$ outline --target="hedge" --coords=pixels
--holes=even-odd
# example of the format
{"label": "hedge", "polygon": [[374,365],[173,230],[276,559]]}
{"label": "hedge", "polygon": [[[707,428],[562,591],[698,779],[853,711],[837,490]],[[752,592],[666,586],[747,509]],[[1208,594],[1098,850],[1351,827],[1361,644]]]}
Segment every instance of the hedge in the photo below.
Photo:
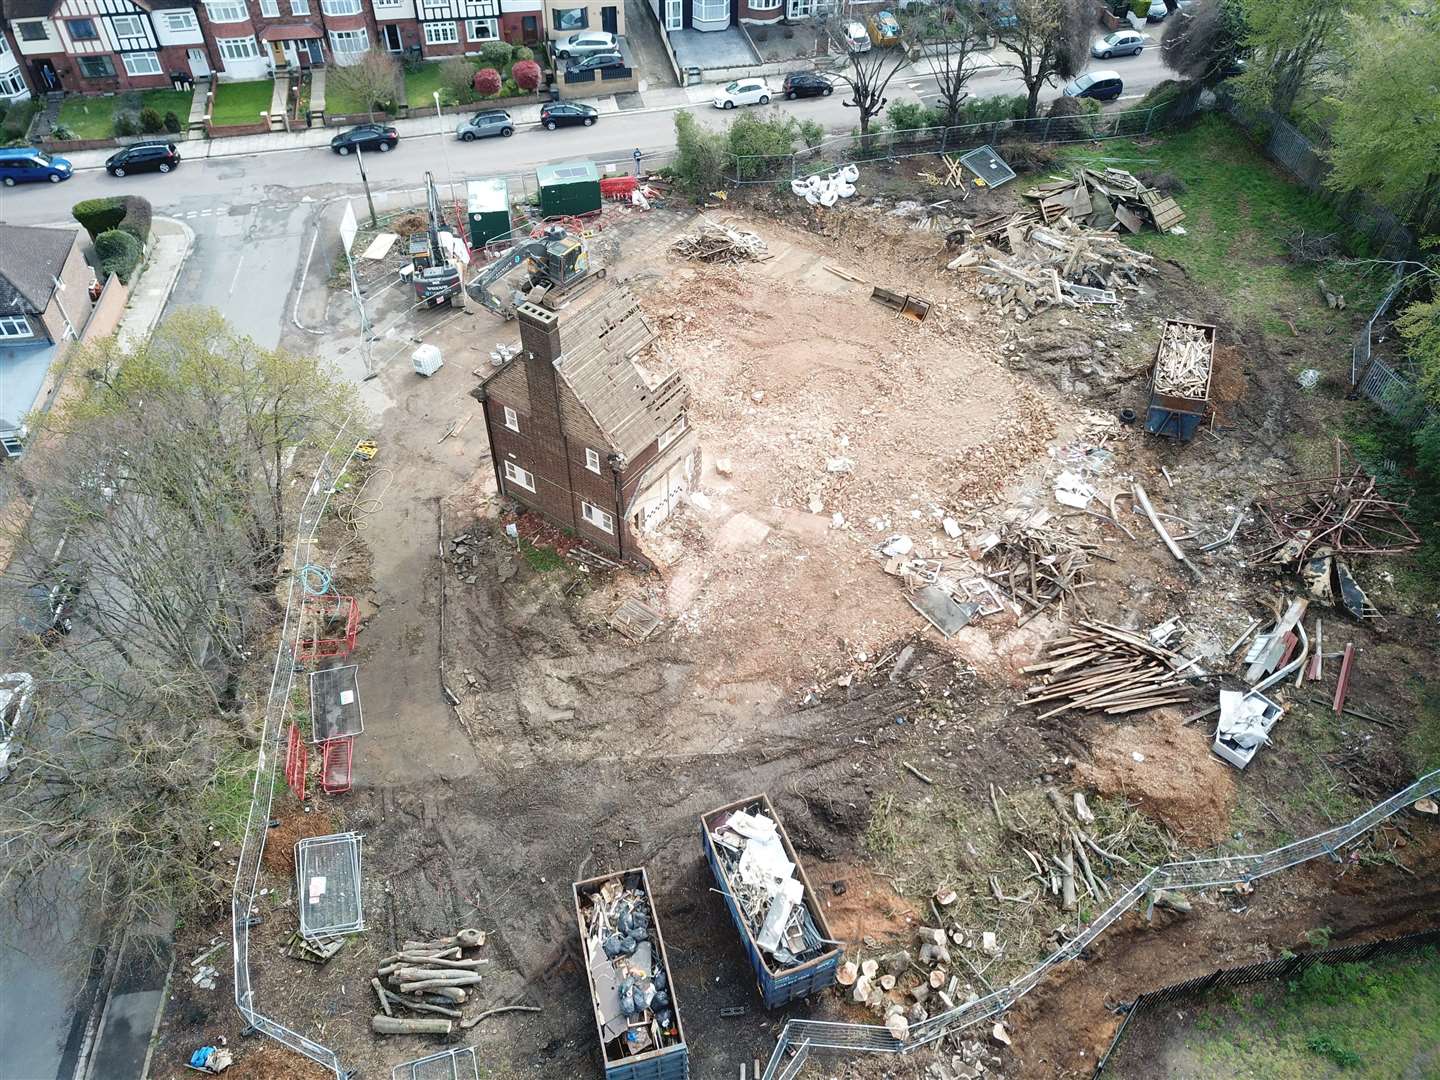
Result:
{"label": "hedge", "polygon": [[94,242],[103,233],[117,228],[129,233],[143,245],[148,242],[151,229],[152,215],[151,204],[143,197],[128,195],[87,200],[77,203],[72,209],[72,215],[86,230]]}
{"label": "hedge", "polygon": [[122,197],[125,207],[125,214],[118,226],[119,229],[132,235],[143,245],[147,243],[150,235],[152,220],[152,206],[144,197],[128,195]]}
{"label": "hedge", "polygon": [[112,229],[101,233],[95,239],[95,252],[99,266],[100,277],[103,281],[112,273],[123,282],[128,284],[143,255],[143,246],[131,233],[117,229]]}

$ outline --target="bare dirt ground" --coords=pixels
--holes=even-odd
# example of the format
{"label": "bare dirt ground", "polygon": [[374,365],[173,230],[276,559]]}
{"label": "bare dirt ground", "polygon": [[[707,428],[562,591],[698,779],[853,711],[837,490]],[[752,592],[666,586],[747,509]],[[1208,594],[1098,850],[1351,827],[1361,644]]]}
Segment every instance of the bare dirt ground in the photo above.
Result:
{"label": "bare dirt ground", "polygon": [[[898,532],[942,558],[965,557],[940,526],[952,514],[970,537],[1009,505],[1049,506],[1052,478],[1078,450],[1103,444],[1117,460],[1097,482],[1105,499],[1140,478],[1165,510],[1219,536],[1260,481],[1284,475],[1315,433],[1285,371],[1254,332],[1223,328],[1224,426],[1186,446],[1151,441],[1113,421],[1120,406],[1143,407],[1143,378],[1162,318],[1216,310],[1173,266],[1111,321],[1054,313],[1021,326],[998,321],[944,265],[942,237],[910,228],[880,204],[821,215],[761,197],[737,222],[764,235],[774,258],[744,267],[696,267],[666,254],[690,216],[670,211],[608,218],[624,253],[616,276],[632,282],[660,333],[656,359],[678,364],[693,387],[693,420],[706,462],[701,492],[650,544],[666,563],[660,574],[598,573],[520,552],[504,535],[479,408],[466,396],[493,345],[518,336],[488,314],[401,313],[398,289],[380,298],[380,377],[364,384],[381,446],[367,491],[357,494],[338,586],[356,591],[367,614],[357,653],[367,729],[356,746],[356,789],[323,805],[364,838],[366,931],[321,970],[279,954],[293,924],[294,884],[279,867],[268,871],[251,961],[261,1010],[375,1077],[438,1046],[428,1040],[371,1036],[369,975],[398,941],[477,926],[490,933],[481,1005],[527,1003],[544,1011],[495,1017],[464,1033],[492,1078],[597,1074],[596,1037],[576,951],[570,882],[628,866],[649,867],[697,1077],[735,1076],[738,1064],[766,1058],[785,1017],[878,1019],[838,993],[767,1015],[699,851],[698,814],[737,797],[768,791],[852,955],[872,955],[933,919],[936,887],[956,889],[954,924],[998,933],[1001,954],[985,971],[995,984],[1027,970],[1084,916],[1039,899],[1021,910],[992,896],[991,878],[1017,896],[1029,871],[1013,840],[1046,786],[1085,791],[1137,864],[1188,851],[1254,851],[1331,825],[1414,776],[1400,747],[1422,680],[1433,675],[1434,628],[1417,614],[1343,630],[1361,649],[1351,700],[1396,722],[1395,729],[1344,721],[1299,694],[1273,745],[1242,775],[1213,759],[1204,725],[1183,726],[1179,709],[1114,720],[1068,714],[1040,723],[1018,706],[1020,674],[1074,612],[1057,610],[1017,628],[1009,614],[979,620],[946,642],[927,627],[873,549]],[[1223,963],[1258,959],[1323,924],[1340,940],[1434,921],[1437,864],[1433,821],[1412,815],[1341,866],[1311,865],[1265,881],[1248,900],[1205,893],[1189,917],[1130,918],[1015,1010],[1005,1076],[1083,1076],[1114,1027],[1105,1005]],[[1085,604],[1091,616],[1142,628],[1180,614],[1195,652],[1216,659],[1251,618],[1269,611],[1294,585],[1246,564],[1243,546],[1202,557],[1203,587],[1182,574],[1138,516],[1127,515],[1134,541],[1090,517],[1063,520],[1115,562],[1096,560]],[[176,979],[155,1075],[180,1077],[183,1047],[239,1033],[225,975],[213,992]],[[826,265],[936,302],[923,326],[900,320]],[[667,620],[644,645],[609,630],[608,614],[631,594],[657,605]],[[833,1066],[854,1075],[920,1076],[931,1054]],[[427,381],[409,371],[408,352],[419,335],[440,345],[448,363]],[[222,923],[187,928],[181,957],[195,956]],[[354,370],[359,352],[341,332],[341,296],[331,351]],[[240,1042],[242,1075],[286,1076],[255,1065],[259,1043]],[[294,833],[295,802],[280,794],[279,830]],[[1000,789],[1011,829],[996,828],[990,787]],[[1104,873],[1122,887],[1136,871],[1114,866]]]}

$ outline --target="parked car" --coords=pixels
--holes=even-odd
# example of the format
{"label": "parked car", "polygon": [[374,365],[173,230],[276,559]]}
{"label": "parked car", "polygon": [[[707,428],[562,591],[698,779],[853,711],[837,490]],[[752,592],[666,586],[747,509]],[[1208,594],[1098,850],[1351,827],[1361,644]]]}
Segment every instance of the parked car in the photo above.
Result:
{"label": "parked car", "polygon": [[1114,100],[1120,96],[1123,90],[1123,81],[1117,72],[1109,70],[1084,73],[1065,85],[1061,93],[1067,97],[1090,98],[1100,101]]}
{"label": "parked car", "polygon": [[888,10],[883,10],[868,18],[868,34],[873,44],[884,47],[895,45],[900,41],[900,27],[898,21],[892,12]]}
{"label": "parked car", "polygon": [[1160,22],[1164,20],[1170,12],[1165,0],[1151,0],[1146,17],[1146,22]]}
{"label": "parked car", "polygon": [[563,101],[548,103],[542,107],[540,117],[541,124],[548,130],[554,130],[560,126],[573,126],[577,125],[592,126],[598,117],[598,112],[594,107],[574,102]]}
{"label": "parked car", "polygon": [[773,93],[763,78],[752,78],[733,81],[715,93],[713,103],[716,108],[733,109],[738,105],[769,104]]}
{"label": "parked car", "polygon": [[393,149],[400,139],[396,128],[374,123],[358,126],[333,137],[330,144],[332,151],[342,156],[346,156],[355,150],[387,152]]}
{"label": "parked car", "polygon": [[65,158],[53,156],[36,147],[0,149],[0,180],[8,187],[14,187],[17,183],[45,181],[56,183],[70,178],[73,172],[72,164]]}
{"label": "parked car", "polygon": [[514,128],[511,118],[507,111],[499,109],[492,109],[479,111],[469,119],[456,127],[456,135],[461,141],[469,142],[479,138],[494,136],[508,137],[513,134]]}
{"label": "parked car", "polygon": [[573,75],[588,71],[604,68],[617,67],[625,67],[625,60],[619,51],[613,52],[596,52],[580,58],[571,60],[566,66],[566,75]]}
{"label": "parked car", "polygon": [[181,158],[174,144],[142,143],[129,146],[110,156],[105,163],[106,171],[112,176],[123,177],[128,174],[149,171],[169,172],[180,164]]}
{"label": "parked car", "polygon": [[799,97],[820,96],[828,96],[833,92],[834,86],[828,79],[821,75],[811,72],[793,72],[786,75],[783,85],[783,92],[785,97],[792,100]]}
{"label": "parked car", "polygon": [[560,59],[579,57],[602,52],[611,53],[620,51],[617,35],[608,32],[587,30],[573,34],[555,43],[555,56]]}
{"label": "parked car", "polygon": [[20,731],[30,719],[30,697],[34,679],[29,673],[17,672],[0,675],[0,780],[6,779],[11,771],[11,763]]}
{"label": "parked car", "polygon": [[851,21],[846,24],[843,32],[846,45],[850,52],[865,52],[871,49],[872,43],[868,32],[864,25],[857,21]]}
{"label": "parked car", "polygon": [[1092,56],[1105,59],[1121,55],[1140,55],[1143,50],[1147,36],[1134,30],[1125,30],[1112,33],[1094,43],[1091,50]]}

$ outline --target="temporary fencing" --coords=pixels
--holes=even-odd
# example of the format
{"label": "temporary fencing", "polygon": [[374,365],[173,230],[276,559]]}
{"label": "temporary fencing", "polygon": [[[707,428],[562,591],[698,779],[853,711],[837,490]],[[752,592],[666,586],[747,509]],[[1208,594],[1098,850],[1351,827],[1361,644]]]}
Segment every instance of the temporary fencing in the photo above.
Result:
{"label": "temporary fencing", "polygon": [[1152,905],[1158,892],[1200,889],[1251,882],[1325,854],[1338,860],[1338,850],[1418,799],[1440,792],[1440,770],[1434,770],[1350,822],[1280,848],[1255,854],[1165,863],[1150,870],[1075,937],[1014,982],[974,1001],[937,1015],[911,1027],[908,1040],[898,1040],[883,1026],[797,1020],[786,1021],[761,1080],[792,1080],[799,1072],[795,1058],[808,1058],[814,1050],[903,1054],[1003,1013],[1038,985],[1052,968],[1078,957],[1090,944],[1148,894]]}
{"label": "temporary fencing", "polygon": [[1376,404],[1397,422],[1409,428],[1416,428],[1434,418],[1435,411],[1425,406],[1422,392],[1412,379],[1397,371],[1374,354],[1375,328],[1387,317],[1393,303],[1409,280],[1403,273],[1397,273],[1394,281],[1358,333],[1352,348],[1351,383],[1353,393],[1365,397]]}

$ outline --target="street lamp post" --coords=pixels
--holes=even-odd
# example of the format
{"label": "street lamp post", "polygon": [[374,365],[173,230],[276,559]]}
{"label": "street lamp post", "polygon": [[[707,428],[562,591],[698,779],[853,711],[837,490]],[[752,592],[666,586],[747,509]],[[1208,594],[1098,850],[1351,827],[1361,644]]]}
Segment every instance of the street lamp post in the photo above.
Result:
{"label": "street lamp post", "polygon": [[366,193],[372,228],[379,230],[379,226],[374,202],[363,163],[363,154],[361,148],[357,143],[355,151],[361,179]]}

